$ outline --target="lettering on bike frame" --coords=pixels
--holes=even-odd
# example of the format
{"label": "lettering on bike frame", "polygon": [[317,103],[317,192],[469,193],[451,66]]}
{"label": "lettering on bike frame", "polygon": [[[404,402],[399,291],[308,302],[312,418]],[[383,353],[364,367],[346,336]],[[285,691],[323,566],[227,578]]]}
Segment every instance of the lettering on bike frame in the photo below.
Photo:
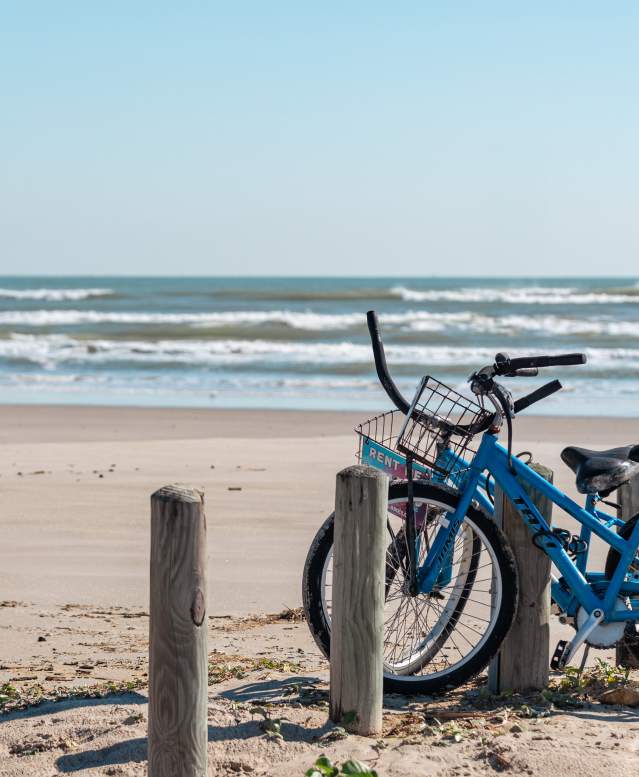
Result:
{"label": "lettering on bike frame", "polygon": [[[580,604],[589,612],[597,608],[602,608],[606,622],[637,620],[639,613],[635,610],[614,610],[618,597],[639,597],[639,582],[625,580],[626,570],[634,558],[639,544],[639,521],[626,541],[610,528],[617,523],[613,517],[594,509],[595,499],[590,497],[583,508],[517,458],[512,458],[513,473],[509,466],[507,451],[498,442],[494,435],[485,433],[460,490],[460,501],[447,526],[440,528],[418,573],[419,591],[429,593],[435,584],[440,570],[449,555],[451,545],[471,503],[476,496],[483,472],[487,471],[516,507],[521,518],[533,536],[537,535],[537,543],[551,559],[562,575],[563,581],[552,579],[552,598],[569,614],[574,615]],[[552,535],[551,528],[529,497],[521,484],[528,484],[577,521],[582,527],[582,537],[594,534],[620,553],[620,561],[610,581],[600,573],[587,573],[583,563],[579,564],[572,560],[556,537]]]}

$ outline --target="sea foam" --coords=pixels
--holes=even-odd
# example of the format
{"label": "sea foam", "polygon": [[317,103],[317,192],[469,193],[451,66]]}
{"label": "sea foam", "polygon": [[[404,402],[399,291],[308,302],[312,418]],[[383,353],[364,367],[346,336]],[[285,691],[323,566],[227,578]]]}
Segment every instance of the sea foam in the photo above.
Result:
{"label": "sea foam", "polygon": [[77,301],[95,297],[107,297],[113,294],[112,289],[100,288],[52,288],[20,289],[0,288],[0,298],[4,298],[20,300],[36,300],[56,302],[65,301]]}

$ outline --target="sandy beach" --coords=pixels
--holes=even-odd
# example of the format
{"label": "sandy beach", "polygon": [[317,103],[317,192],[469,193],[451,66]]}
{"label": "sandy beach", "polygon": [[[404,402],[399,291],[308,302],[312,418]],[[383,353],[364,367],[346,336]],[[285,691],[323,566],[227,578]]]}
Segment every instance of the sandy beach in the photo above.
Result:
{"label": "sandy beach", "polygon": [[[26,694],[35,682],[54,696],[62,688],[99,686],[109,682],[128,683],[131,693],[92,700],[63,700],[0,718],[0,775],[45,775],[76,771],[85,774],[144,774],[146,639],[148,616],[149,495],[159,487],[176,481],[204,488],[208,523],[210,650],[218,653],[213,665],[242,668],[227,677],[223,670],[210,687],[211,757],[210,774],[276,773],[284,759],[291,774],[302,774],[320,752],[312,740],[326,732],[326,709],[320,704],[292,703],[282,689],[298,675],[302,686],[325,680],[327,667],[296,612],[301,603],[301,572],[309,542],[332,506],[335,472],[353,462],[356,442],[351,430],[367,413],[271,411],[174,410],[101,407],[1,407],[0,414],[0,681]],[[570,772],[619,774],[637,760],[636,716],[628,711],[609,713],[599,706],[597,712],[558,713],[503,733],[504,759],[516,766],[512,752],[536,774],[564,773],[558,759],[572,758]],[[609,447],[639,440],[639,419],[523,417],[516,424],[515,450],[527,449],[555,471],[555,483],[575,495],[573,476],[558,457],[564,444]],[[494,758],[477,756],[478,740],[470,738],[445,753],[432,742],[405,744],[393,754],[366,741],[354,737],[324,744],[337,759],[348,754],[376,763],[381,775],[404,774],[418,762],[423,774],[492,772]],[[263,740],[257,717],[236,703],[251,696],[283,702],[292,721],[284,746]],[[538,727],[551,739],[560,726],[566,733],[558,752],[541,752]]]}
{"label": "sandy beach", "polygon": [[[352,428],[368,414],[283,411],[227,411],[68,407],[1,407],[0,412],[0,487],[2,496],[0,566],[2,598],[56,606],[71,602],[109,606],[145,607],[148,601],[149,497],[157,488],[177,481],[204,488],[208,517],[210,608],[215,615],[244,615],[300,606],[300,572],[313,534],[332,509],[335,472],[354,462],[356,443]],[[639,419],[520,417],[516,423],[515,450],[529,450],[554,470],[557,485],[576,496],[574,477],[558,456],[566,443],[605,447],[639,440]]]}

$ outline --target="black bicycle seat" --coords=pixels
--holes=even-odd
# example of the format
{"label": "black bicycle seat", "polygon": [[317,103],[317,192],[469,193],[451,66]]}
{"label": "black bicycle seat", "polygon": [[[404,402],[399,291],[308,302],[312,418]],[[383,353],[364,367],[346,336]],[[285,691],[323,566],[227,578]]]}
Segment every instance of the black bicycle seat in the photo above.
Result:
{"label": "black bicycle seat", "polygon": [[601,451],[597,451],[571,446],[564,449],[561,454],[562,460],[575,472],[577,488],[580,493],[588,494],[602,492],[610,492],[629,480],[635,475],[639,473],[639,445],[629,445]]}

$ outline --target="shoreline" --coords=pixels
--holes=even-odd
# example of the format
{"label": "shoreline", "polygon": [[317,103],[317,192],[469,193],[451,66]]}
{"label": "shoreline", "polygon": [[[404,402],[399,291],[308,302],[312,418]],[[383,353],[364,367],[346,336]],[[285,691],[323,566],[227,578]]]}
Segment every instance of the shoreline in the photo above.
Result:
{"label": "shoreline", "polygon": [[[354,426],[389,409],[388,404],[381,410],[266,409],[154,407],[132,405],[0,404],[0,443],[40,442],[127,441],[174,439],[188,440],[225,438],[268,439],[354,436]],[[600,444],[621,445],[634,439],[639,440],[639,417],[574,415],[534,415],[525,413],[514,420],[515,438],[573,445]]]}

